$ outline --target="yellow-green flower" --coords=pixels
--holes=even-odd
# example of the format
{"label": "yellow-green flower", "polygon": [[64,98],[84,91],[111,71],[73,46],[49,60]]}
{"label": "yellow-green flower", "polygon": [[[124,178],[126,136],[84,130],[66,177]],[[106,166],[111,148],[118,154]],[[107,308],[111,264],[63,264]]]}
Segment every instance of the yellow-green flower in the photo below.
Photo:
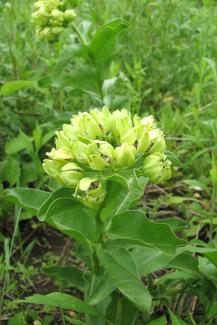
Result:
{"label": "yellow-green flower", "polygon": [[136,115],[132,116],[127,110],[117,110],[111,113],[106,106],[102,110],[94,109],[89,112],[80,113],[72,117],[70,124],[63,125],[62,131],[56,132],[56,147],[47,153],[48,159],[45,159],[43,165],[46,172],[64,186],[72,188],[76,197],[85,204],[91,207],[98,204],[104,199],[106,191],[106,182],[102,176],[104,172],[116,172],[126,169],[131,169],[136,168],[141,173],[155,183],[159,183],[171,177],[170,163],[164,154],[165,150],[165,143],[164,136],[161,130],[157,128],[156,124],[152,116],[141,118]]}
{"label": "yellow-green flower", "polygon": [[39,0],[34,3],[34,11],[32,15],[32,19],[36,27],[36,36],[39,38],[48,40],[53,41],[57,39],[63,31],[65,27],[67,27],[72,20],[73,20],[76,15],[74,10],[65,10],[65,7],[63,1],[57,0]]}

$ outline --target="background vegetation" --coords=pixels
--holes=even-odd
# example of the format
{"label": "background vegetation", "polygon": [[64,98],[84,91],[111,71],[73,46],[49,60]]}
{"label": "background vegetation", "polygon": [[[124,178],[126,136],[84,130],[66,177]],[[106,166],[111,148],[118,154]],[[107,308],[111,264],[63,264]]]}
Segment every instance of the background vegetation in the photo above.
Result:
{"label": "background vegetation", "polygon": [[[73,7],[77,14],[76,23],[82,33],[88,38],[102,25],[117,17],[125,18],[129,24],[120,34],[115,54],[103,76],[98,74],[98,70],[85,62],[85,54],[80,55],[73,45],[79,43],[76,34],[68,27],[58,43],[50,44],[35,39],[33,26],[31,22],[33,0],[0,0],[0,81],[2,86],[0,101],[0,150],[1,154],[0,173],[1,195],[8,187],[25,186],[48,190],[55,189],[56,184],[49,180],[42,170],[41,162],[51,145],[54,132],[76,112],[107,105],[112,109],[124,107],[141,115],[153,114],[158,121],[167,136],[168,150],[173,151],[180,160],[180,165],[174,167],[172,180],[163,187],[149,186],[141,203],[151,219],[177,217],[186,222],[184,236],[190,240],[202,240],[213,247],[217,245],[216,228],[217,174],[217,5],[215,0],[152,0],[109,0],[69,0],[68,5]],[[2,198],[0,212],[0,250],[1,322],[7,324],[27,324],[37,320],[38,324],[67,323],[63,311],[51,312],[45,308],[18,307],[12,304],[13,300],[35,292],[46,293],[62,286],[60,281],[52,280],[41,272],[42,267],[72,262],[76,265],[83,267],[73,256],[73,242],[40,223],[24,210],[18,223],[18,209]],[[216,324],[217,304],[216,288],[217,272],[215,255],[213,264],[205,257],[198,257],[197,277],[186,263],[186,270],[165,273],[163,269],[147,277],[154,295],[159,302],[151,318],[168,314],[168,308],[180,318],[190,324]],[[73,319],[73,314],[64,313]],[[69,286],[66,292],[73,292]]]}

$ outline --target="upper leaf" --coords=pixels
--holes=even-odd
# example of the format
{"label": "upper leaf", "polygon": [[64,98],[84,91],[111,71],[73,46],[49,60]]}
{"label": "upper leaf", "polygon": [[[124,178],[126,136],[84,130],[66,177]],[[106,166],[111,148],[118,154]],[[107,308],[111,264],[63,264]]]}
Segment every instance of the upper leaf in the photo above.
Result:
{"label": "upper leaf", "polygon": [[108,234],[111,239],[119,239],[140,245],[149,246],[161,249],[163,251],[169,254],[174,254],[176,248],[185,244],[184,240],[179,238],[174,234],[169,226],[165,224],[157,223],[151,221],[146,218],[142,212],[138,211],[130,211],[119,215],[115,216],[112,221],[109,229]]}
{"label": "upper leaf", "polygon": [[145,187],[148,181],[148,178],[142,177],[137,178],[134,171],[130,170],[129,174],[115,174],[106,179],[113,180],[105,203],[106,207],[102,210],[101,215],[102,220],[106,219],[113,216],[113,215],[122,213],[126,211],[131,207],[132,203],[139,199],[143,195]]}
{"label": "upper leaf", "polygon": [[47,218],[51,218],[57,228],[72,237],[85,242],[89,241],[91,242],[95,242],[97,238],[97,231],[95,218],[93,216],[93,212],[85,207],[81,203],[76,203],[72,200],[68,199],[59,199],[55,201],[50,207],[47,213]]}
{"label": "upper leaf", "polygon": [[107,61],[114,53],[115,47],[115,43],[117,35],[127,26],[125,21],[122,19],[116,19],[109,23],[104,25],[95,33],[89,46],[90,50],[94,56],[96,60],[96,61],[100,61],[101,63]]}
{"label": "upper leaf", "polygon": [[5,191],[4,198],[6,198],[12,201],[22,207],[25,208],[33,213],[37,215],[40,208],[46,200],[50,197],[50,193],[45,191],[34,189],[21,188],[17,187],[19,188],[13,188]]}

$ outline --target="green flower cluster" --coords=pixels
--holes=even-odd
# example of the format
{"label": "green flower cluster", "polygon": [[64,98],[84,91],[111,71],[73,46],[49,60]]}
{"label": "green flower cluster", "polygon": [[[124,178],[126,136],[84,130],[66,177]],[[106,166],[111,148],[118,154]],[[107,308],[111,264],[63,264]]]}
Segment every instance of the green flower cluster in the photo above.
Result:
{"label": "green flower cluster", "polygon": [[48,40],[53,41],[57,39],[60,35],[64,29],[73,20],[76,15],[74,10],[66,10],[63,2],[59,0],[39,0],[34,3],[34,11],[32,15],[32,19],[36,27],[36,36],[39,38]]}
{"label": "green flower cluster", "polygon": [[[70,124],[63,125],[63,129],[57,132],[56,145],[47,155],[50,159],[45,159],[43,165],[46,172],[64,186],[75,189],[74,196],[90,207],[94,207],[98,203],[102,202],[106,194],[105,183],[101,178],[103,171],[117,171],[136,167],[140,174],[150,178],[150,182],[159,183],[170,178],[171,174],[170,162],[166,158],[164,154],[166,147],[163,132],[156,125],[153,116],[142,118],[136,115],[132,116],[129,112],[123,109],[110,112],[108,108],[104,107],[101,111],[96,109],[73,116]],[[86,175],[94,175],[93,178]]]}

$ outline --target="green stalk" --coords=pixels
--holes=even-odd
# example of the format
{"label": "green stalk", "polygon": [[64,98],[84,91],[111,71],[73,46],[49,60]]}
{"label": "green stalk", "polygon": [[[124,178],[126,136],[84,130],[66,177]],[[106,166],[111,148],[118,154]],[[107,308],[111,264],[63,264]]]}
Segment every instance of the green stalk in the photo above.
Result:
{"label": "green stalk", "polygon": [[[1,297],[0,302],[0,314],[2,311],[3,303],[7,285],[8,285],[10,277],[10,271],[8,270],[10,266],[10,261],[14,244],[15,238],[17,234],[19,224],[21,213],[21,208],[17,209],[19,208],[15,207],[15,224],[12,238],[11,240],[11,244],[8,252],[5,257],[5,265],[7,268],[7,270],[5,272],[3,285]],[[5,251],[7,251],[6,249]]]}
{"label": "green stalk", "polygon": [[75,24],[71,23],[71,25],[73,29],[82,43],[85,45],[87,45],[87,43],[83,36],[80,32],[78,28],[77,28]]}
{"label": "green stalk", "polygon": [[118,296],[117,307],[115,322],[117,324],[122,324],[122,297],[120,296]]}

